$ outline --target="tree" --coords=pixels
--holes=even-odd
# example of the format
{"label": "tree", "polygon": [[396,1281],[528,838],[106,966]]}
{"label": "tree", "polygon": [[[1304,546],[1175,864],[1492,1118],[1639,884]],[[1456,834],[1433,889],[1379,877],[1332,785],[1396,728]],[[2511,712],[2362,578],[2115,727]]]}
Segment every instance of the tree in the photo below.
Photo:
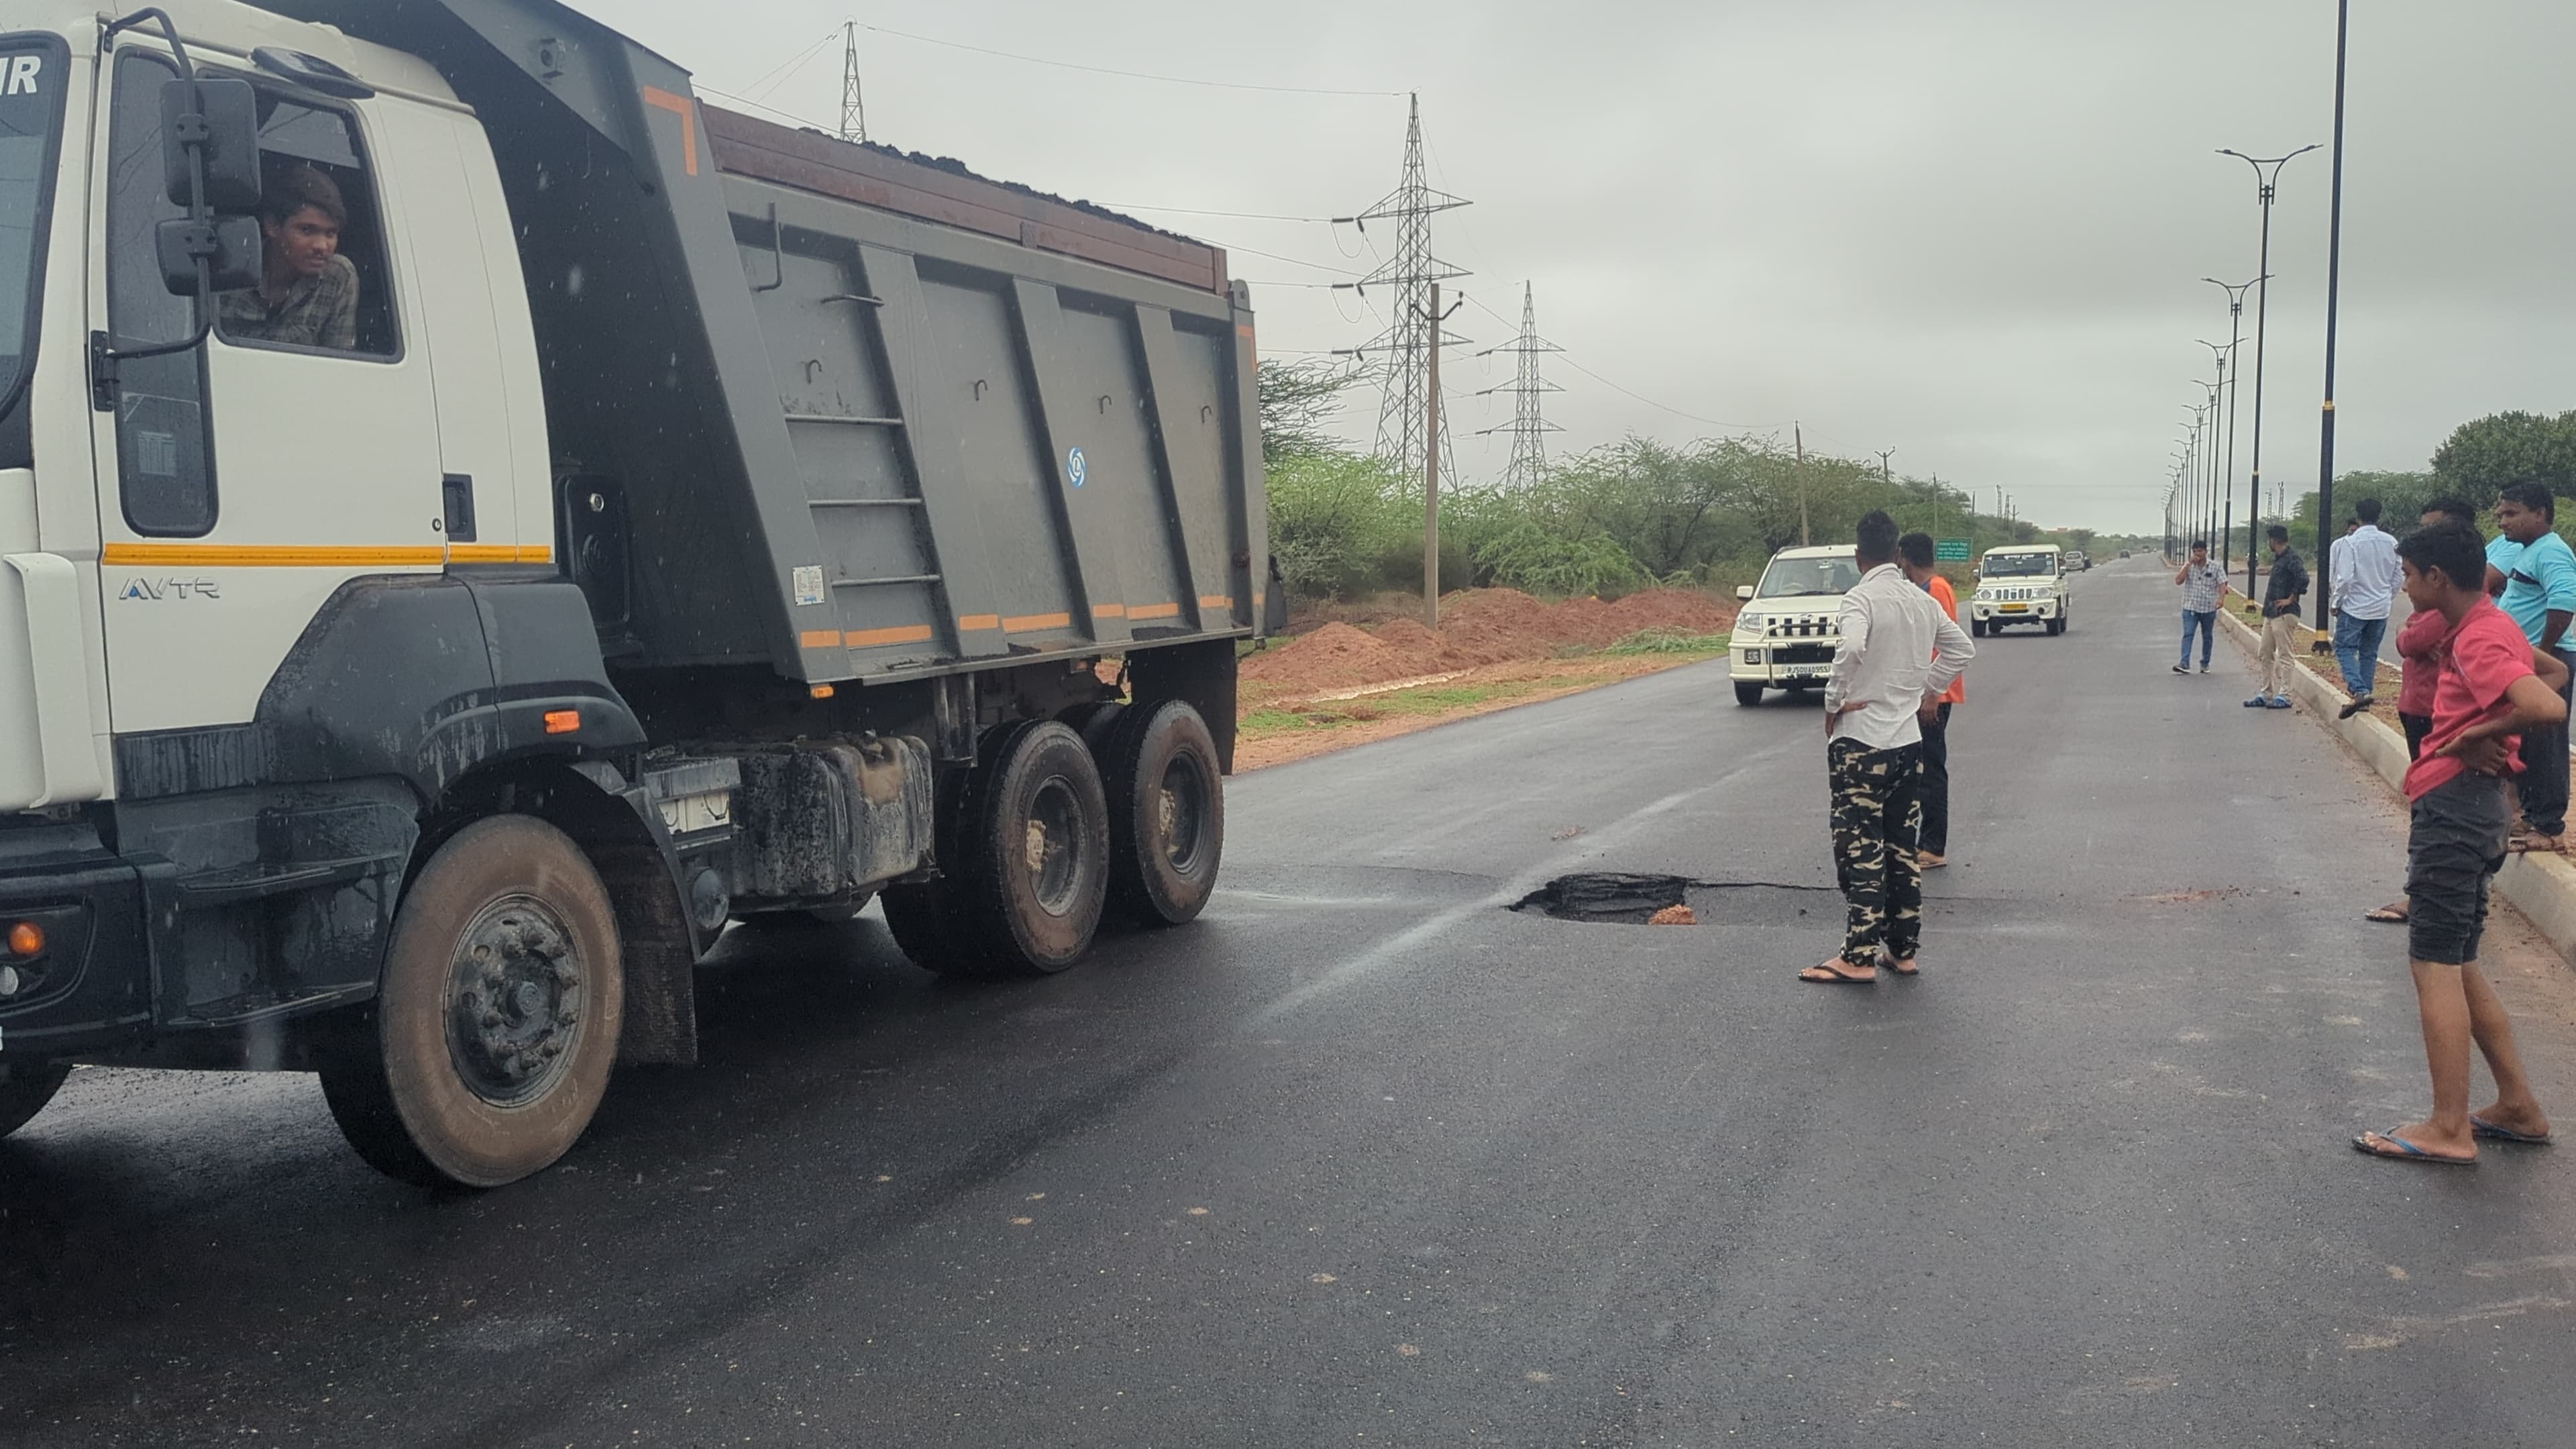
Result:
{"label": "tree", "polygon": [[2546,483],[2557,496],[2576,494],[2576,411],[2549,416],[2511,410],[2475,420],[2459,426],[2432,456],[2432,469],[2444,492],[2455,493],[2481,510],[2494,503],[2502,487],[2518,482]]}
{"label": "tree", "polygon": [[1328,427],[1340,408],[1342,394],[1359,379],[1355,368],[1323,359],[1284,361],[1272,359],[1259,362],[1256,375],[1265,464],[1273,465],[1290,456],[1349,451]]}

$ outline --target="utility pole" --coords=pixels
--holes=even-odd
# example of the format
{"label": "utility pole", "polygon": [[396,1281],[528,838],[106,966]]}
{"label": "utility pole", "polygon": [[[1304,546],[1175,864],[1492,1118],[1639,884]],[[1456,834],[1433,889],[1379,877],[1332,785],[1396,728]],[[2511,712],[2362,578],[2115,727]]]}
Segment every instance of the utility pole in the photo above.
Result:
{"label": "utility pole", "polygon": [[1334,219],[1365,230],[1369,221],[1392,221],[1397,234],[1388,258],[1359,282],[1338,284],[1364,294],[1373,285],[1395,292],[1387,330],[1366,345],[1338,354],[1380,359],[1373,367],[1383,393],[1375,449],[1407,482],[1430,475],[1425,460],[1436,450],[1445,464],[1454,464],[1445,430],[1424,431],[1438,411],[1425,405],[1431,359],[1442,336],[1426,299],[1436,282],[1469,275],[1433,254],[1430,219],[1440,212],[1469,205],[1466,200],[1433,190],[1427,182],[1418,96],[1410,104],[1404,155],[1398,187],[1370,208],[1354,216]]}
{"label": "utility pole", "polygon": [[2316,585],[2316,627],[2321,631],[2330,628],[2331,588],[2327,558],[2331,540],[2335,430],[2334,380],[2335,376],[2344,141],[2345,87],[2349,12],[2349,0],[2340,0],[2337,36],[2329,264],[2319,478],[2320,485]]}
{"label": "utility pole", "polygon": [[[1541,482],[1545,469],[1544,434],[1563,430],[1543,419],[1541,401],[1544,394],[1564,390],[1545,380],[1539,370],[1539,357],[1564,350],[1538,336],[1534,318],[1534,288],[1525,281],[1524,312],[1517,340],[1478,355],[1512,354],[1517,356],[1516,378],[1509,389],[1514,395],[1514,418],[1510,424],[1482,430],[1478,436],[1507,431],[1512,434],[1513,446],[1504,481],[1507,488],[1531,487]],[[1499,387],[1480,391],[1479,397],[1505,390]]]}
{"label": "utility pole", "polygon": [[1809,524],[1806,471],[1803,448],[1802,424],[1793,422],[1793,436],[1796,452],[1796,463],[1801,519],[1801,546],[1812,546],[1812,539]]}
{"label": "utility pole", "polygon": [[[1440,557],[1438,498],[1441,449],[1434,447],[1425,452],[1424,623],[1435,630],[1439,625]],[[1439,382],[1442,323],[1464,302],[1452,303],[1447,312],[1440,310],[1440,284],[1435,280],[1429,286],[1429,333],[1426,437],[1441,438],[1441,391]]]}
{"label": "utility pole", "polygon": [[839,133],[841,140],[864,144],[867,140],[862,91],[859,53],[855,37],[855,21],[847,21],[845,25],[845,74]]}

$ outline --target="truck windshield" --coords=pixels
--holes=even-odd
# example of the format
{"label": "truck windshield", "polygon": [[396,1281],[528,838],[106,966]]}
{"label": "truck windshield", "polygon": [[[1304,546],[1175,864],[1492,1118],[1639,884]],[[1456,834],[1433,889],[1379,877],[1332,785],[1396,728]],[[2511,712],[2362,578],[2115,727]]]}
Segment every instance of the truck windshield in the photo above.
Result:
{"label": "truck windshield", "polygon": [[42,277],[42,243],[49,214],[57,136],[68,72],[65,47],[55,38],[0,37],[0,421],[20,406],[35,352],[37,311]]}
{"label": "truck windshield", "polygon": [[1774,558],[1756,591],[1756,598],[1838,597],[1859,583],[1860,572],[1854,559],[1849,557],[1802,557],[1798,558]]}
{"label": "truck windshield", "polygon": [[1982,577],[2020,577],[2053,575],[2056,571],[2056,556],[2044,553],[2016,553],[2012,554],[1990,554],[1985,557],[1982,573]]}

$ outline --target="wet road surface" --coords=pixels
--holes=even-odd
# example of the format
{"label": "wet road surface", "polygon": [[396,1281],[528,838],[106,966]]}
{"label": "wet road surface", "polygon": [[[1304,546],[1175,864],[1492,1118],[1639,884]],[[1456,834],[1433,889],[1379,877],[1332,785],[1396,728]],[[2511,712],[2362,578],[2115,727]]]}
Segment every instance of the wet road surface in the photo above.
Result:
{"label": "wet road surface", "polygon": [[[1195,928],[1114,939],[1072,976],[1003,989],[946,985],[904,964],[877,923],[733,937],[705,976],[706,1065],[624,1073],[591,1136],[562,1167],[502,1193],[433,1198],[373,1176],[340,1145],[309,1078],[87,1072],[0,1160],[0,1445],[1437,1444],[2565,1445],[2576,1394],[2576,1155],[2494,1149],[2475,1171],[2417,1170],[2358,1158],[2347,1135],[2408,1120],[2426,1096],[2400,934],[2358,918],[2398,887],[2403,820],[2384,792],[2303,717],[2241,710],[2249,673],[2231,648],[2213,677],[2173,677],[2170,573],[2141,558],[2082,575],[2071,633],[1985,640],[1954,730],[1957,866],[1935,876],[1925,977],[1846,990],[1791,979],[1835,947],[1817,711],[1734,705],[1721,666],[1700,666],[1234,780],[1225,891]],[[2508,918],[2489,949],[2547,1098],[2576,1129],[2576,977]],[[1505,909],[1551,876],[1611,868],[1703,880],[1695,929],[1572,924]]]}

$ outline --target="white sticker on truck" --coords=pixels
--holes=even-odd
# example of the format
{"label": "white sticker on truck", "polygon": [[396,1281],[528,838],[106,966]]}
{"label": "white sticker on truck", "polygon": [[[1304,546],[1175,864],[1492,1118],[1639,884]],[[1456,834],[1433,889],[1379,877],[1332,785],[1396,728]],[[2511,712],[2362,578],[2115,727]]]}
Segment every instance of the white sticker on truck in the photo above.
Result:
{"label": "white sticker on truck", "polygon": [[795,603],[799,606],[818,606],[827,602],[821,566],[796,566],[791,573]]}

